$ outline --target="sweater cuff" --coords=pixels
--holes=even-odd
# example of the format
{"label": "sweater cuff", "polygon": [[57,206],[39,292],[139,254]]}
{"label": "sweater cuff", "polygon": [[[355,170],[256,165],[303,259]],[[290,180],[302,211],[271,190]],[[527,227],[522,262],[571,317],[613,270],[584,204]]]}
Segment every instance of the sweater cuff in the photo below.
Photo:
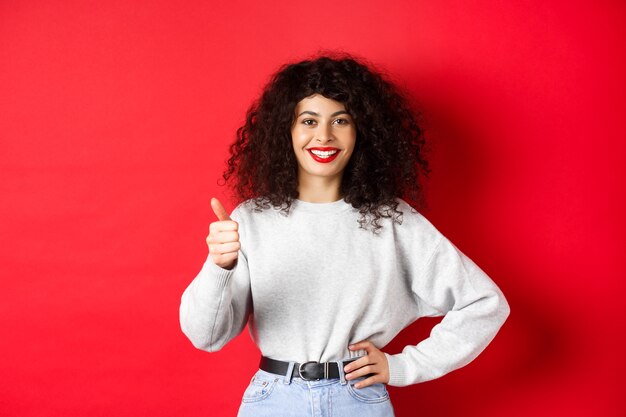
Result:
{"label": "sweater cuff", "polygon": [[407,366],[403,357],[402,358],[402,354],[390,355],[384,352],[387,358],[389,371],[389,380],[388,385],[392,386],[401,387],[406,386],[411,384],[410,378],[406,371],[407,370]]}
{"label": "sweater cuff", "polygon": [[237,264],[230,270],[222,268],[214,263],[211,256],[209,255],[204,263],[200,273],[201,279],[203,286],[210,286],[215,291],[221,292],[227,285],[231,277],[234,273]]}

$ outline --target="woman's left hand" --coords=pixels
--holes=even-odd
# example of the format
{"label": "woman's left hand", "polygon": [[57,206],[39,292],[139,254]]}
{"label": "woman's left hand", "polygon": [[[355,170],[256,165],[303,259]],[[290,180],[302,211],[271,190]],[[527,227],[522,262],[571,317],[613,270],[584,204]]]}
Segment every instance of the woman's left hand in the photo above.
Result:
{"label": "woman's left hand", "polygon": [[369,374],[375,374],[367,378],[354,385],[357,388],[362,388],[377,383],[389,383],[389,370],[387,358],[384,353],[380,350],[370,341],[365,340],[349,346],[349,350],[354,350],[365,349],[368,354],[346,365],[344,368],[346,375],[346,379],[350,380],[362,376]]}

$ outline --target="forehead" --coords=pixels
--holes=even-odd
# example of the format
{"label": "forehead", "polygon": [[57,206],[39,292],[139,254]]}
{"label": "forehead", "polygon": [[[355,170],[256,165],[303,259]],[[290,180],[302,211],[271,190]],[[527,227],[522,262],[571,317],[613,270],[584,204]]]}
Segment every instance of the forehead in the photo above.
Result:
{"label": "forehead", "polygon": [[297,104],[295,109],[298,113],[305,110],[314,111],[318,113],[333,112],[339,110],[345,110],[345,107],[343,103],[325,97],[319,94],[313,94],[312,96],[306,97],[299,102]]}

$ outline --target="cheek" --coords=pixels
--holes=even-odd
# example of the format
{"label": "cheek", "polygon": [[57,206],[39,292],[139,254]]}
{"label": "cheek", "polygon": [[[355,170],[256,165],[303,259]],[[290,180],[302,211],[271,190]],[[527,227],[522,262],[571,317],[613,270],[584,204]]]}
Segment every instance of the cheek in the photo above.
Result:
{"label": "cheek", "polygon": [[346,147],[350,149],[350,151],[351,153],[354,149],[356,142],[356,135],[354,132],[350,132],[347,136],[346,138],[346,142],[347,146]]}
{"label": "cheek", "polygon": [[353,142],[350,142],[349,146],[347,146],[347,154],[348,158],[351,158],[354,152],[355,146],[355,141],[351,141]]}
{"label": "cheek", "polygon": [[303,146],[306,142],[305,141],[305,136],[302,132],[297,129],[293,130],[292,130],[291,134],[292,138],[292,143],[294,147],[295,148],[299,148]]}

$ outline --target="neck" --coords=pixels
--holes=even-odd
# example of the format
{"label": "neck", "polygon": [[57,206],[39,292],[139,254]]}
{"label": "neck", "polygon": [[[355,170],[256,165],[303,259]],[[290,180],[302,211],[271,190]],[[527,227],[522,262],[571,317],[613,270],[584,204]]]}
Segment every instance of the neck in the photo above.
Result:
{"label": "neck", "polygon": [[331,178],[317,177],[307,178],[305,180],[300,180],[298,186],[298,199],[303,201],[315,203],[325,203],[337,201],[342,198],[340,189],[341,181],[340,177]]}

